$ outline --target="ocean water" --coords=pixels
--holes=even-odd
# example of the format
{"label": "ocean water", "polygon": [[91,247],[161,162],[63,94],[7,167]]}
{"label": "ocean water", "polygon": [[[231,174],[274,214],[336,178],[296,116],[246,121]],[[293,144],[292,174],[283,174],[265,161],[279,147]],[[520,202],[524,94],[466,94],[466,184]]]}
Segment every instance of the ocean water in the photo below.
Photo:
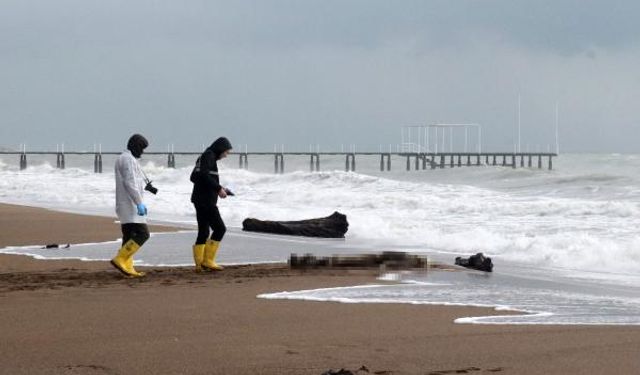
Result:
{"label": "ocean water", "polygon": [[[568,154],[554,159],[554,170],[484,166],[432,170],[406,171],[406,159],[393,158],[391,172],[379,172],[379,157],[357,157],[357,172],[344,172],[344,157],[322,157],[321,172],[309,173],[309,159],[304,157],[286,157],[284,174],[274,175],[272,157],[250,157],[249,171],[238,169],[238,158],[233,156],[221,163],[221,181],[238,195],[220,202],[220,208],[233,236],[242,241],[241,222],[246,217],[274,220],[292,220],[326,216],[337,210],[347,215],[350,225],[346,239],[338,244],[330,242],[329,249],[344,251],[349,249],[400,250],[424,253],[437,260],[452,263],[454,257],[482,252],[491,257],[496,265],[494,274],[470,279],[467,272],[436,275],[407,275],[400,277],[398,285],[324,291],[307,291],[263,297],[315,299],[349,302],[372,302],[462,304],[489,306],[528,312],[518,317],[470,318],[459,322],[533,324],[640,324],[640,284],[638,251],[640,247],[640,155]],[[53,168],[54,160],[30,158],[28,169],[19,172],[17,157],[1,156],[0,161],[0,201],[92,214],[113,215],[114,188],[113,161],[105,157],[103,174],[93,174],[91,157],[67,157],[67,170]],[[178,157],[176,169],[164,168],[166,161],[161,157],[142,158],[143,168],[161,192],[156,196],[147,195],[150,219],[193,227],[196,218],[189,200],[191,185],[188,179],[193,157]],[[285,253],[268,258],[254,253],[231,262],[286,260]],[[170,257],[156,258],[145,254],[145,264],[173,264]],[[303,239],[304,247],[322,248],[325,244]],[[176,256],[175,265],[189,261]],[[34,252],[13,248],[12,252]]]}

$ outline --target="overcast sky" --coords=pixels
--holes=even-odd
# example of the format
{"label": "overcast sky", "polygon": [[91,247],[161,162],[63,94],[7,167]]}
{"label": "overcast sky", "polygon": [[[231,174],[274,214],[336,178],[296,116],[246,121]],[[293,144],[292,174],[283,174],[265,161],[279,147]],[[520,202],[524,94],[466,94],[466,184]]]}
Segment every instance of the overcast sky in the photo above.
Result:
{"label": "overcast sky", "polygon": [[482,124],[484,150],[511,150],[517,141],[518,95],[521,99],[522,151],[555,144],[555,105],[558,101],[561,151],[636,152],[640,127],[640,4],[637,0],[614,1],[566,0],[380,1],[368,0],[278,1],[42,0],[0,0],[0,147],[15,148],[25,142],[31,150],[53,149],[62,142],[68,150],[92,149],[94,143],[101,143],[104,150],[120,150],[132,132],[145,134],[155,150],[165,150],[169,142],[182,150],[194,150],[224,134],[237,146],[247,143],[250,150],[271,150],[275,143],[285,144],[285,150],[308,150],[310,144],[319,144],[322,150],[339,150],[341,144],[357,144],[358,150],[373,150],[399,143],[402,125],[470,122]]}

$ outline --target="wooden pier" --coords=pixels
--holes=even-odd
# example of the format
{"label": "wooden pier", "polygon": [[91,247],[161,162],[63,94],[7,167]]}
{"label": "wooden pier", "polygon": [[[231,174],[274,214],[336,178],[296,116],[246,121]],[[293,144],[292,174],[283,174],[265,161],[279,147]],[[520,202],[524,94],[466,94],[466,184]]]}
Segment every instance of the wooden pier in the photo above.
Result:
{"label": "wooden pier", "polygon": [[[549,170],[553,170],[553,158],[559,156],[555,153],[515,153],[493,152],[472,153],[464,152],[435,153],[417,152],[399,152],[395,153],[387,152],[240,152],[231,154],[238,157],[240,169],[249,169],[249,156],[273,157],[274,163],[274,173],[280,174],[285,172],[285,157],[309,157],[309,171],[320,171],[322,157],[330,156],[334,157],[341,156],[345,157],[345,171],[356,171],[356,158],[362,156],[378,156],[380,160],[380,171],[391,171],[391,157],[406,159],[405,171],[462,167],[495,166],[517,168],[535,168],[542,169],[544,163]],[[20,152],[12,151],[0,151],[0,155],[14,155],[19,156],[20,170],[27,169],[28,155],[56,155],[56,168],[65,169],[65,155],[79,155],[94,156],[94,173],[102,173],[103,168],[102,155],[119,155],[121,152],[70,152],[24,151]],[[175,157],[189,155],[196,157],[202,152],[145,152],[145,155],[166,155],[168,168],[176,168]]]}

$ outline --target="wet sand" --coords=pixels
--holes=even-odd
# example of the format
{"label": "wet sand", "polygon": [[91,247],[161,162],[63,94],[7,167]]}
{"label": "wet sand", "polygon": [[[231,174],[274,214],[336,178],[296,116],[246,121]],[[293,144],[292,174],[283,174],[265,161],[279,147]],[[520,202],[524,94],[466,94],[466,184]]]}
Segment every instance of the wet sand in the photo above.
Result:
{"label": "wet sand", "polygon": [[[347,304],[257,299],[255,295],[271,292],[376,283],[374,271],[294,271],[282,264],[235,266],[218,273],[198,275],[183,267],[140,267],[149,273],[145,279],[124,279],[105,262],[44,261],[16,255],[0,255],[0,374],[318,374],[343,368],[358,374],[628,374],[640,372],[640,327],[528,326],[486,326],[453,324],[454,318],[494,313],[490,310],[477,308],[372,304]],[[119,228],[112,220],[16,206],[0,205],[0,246],[48,243],[57,234],[83,227],[87,230],[55,240],[62,243],[91,242],[119,238]],[[46,218],[33,236],[22,225],[32,224],[33,215]]]}
{"label": "wet sand", "polygon": [[[122,237],[120,225],[114,221],[118,218],[101,217],[58,212],[40,208],[6,204],[0,204],[0,248],[11,246],[42,245],[51,244],[71,244],[93,242],[99,242],[115,240]],[[153,232],[161,232],[174,231],[179,228],[156,225],[149,225],[149,229]]]}

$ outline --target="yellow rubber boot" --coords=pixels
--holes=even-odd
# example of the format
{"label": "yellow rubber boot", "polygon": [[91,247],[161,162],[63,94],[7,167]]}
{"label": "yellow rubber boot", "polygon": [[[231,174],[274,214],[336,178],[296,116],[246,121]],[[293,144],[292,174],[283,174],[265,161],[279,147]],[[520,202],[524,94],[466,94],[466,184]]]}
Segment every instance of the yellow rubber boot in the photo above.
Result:
{"label": "yellow rubber boot", "polygon": [[133,262],[133,257],[129,257],[126,261],[126,264],[129,269],[133,270],[134,273],[136,273],[136,277],[140,277],[145,276],[145,272],[139,271],[141,272],[136,271],[133,267],[134,261]]}
{"label": "yellow rubber boot", "polygon": [[140,277],[144,276],[144,273],[140,273],[135,270],[133,266],[133,255],[140,249],[140,245],[138,245],[134,240],[129,240],[120,248],[116,257],[111,260],[111,263],[113,266],[124,274],[131,277]]}
{"label": "yellow rubber boot", "polygon": [[219,248],[220,243],[219,241],[207,240],[206,245],[205,243],[204,261],[202,264],[202,269],[209,271],[219,271],[225,269],[216,263],[215,260],[216,255]]}
{"label": "yellow rubber boot", "polygon": [[204,261],[205,251],[205,244],[197,244],[193,246],[193,254],[195,265],[195,272],[199,272],[198,273],[202,271],[202,265]]}

